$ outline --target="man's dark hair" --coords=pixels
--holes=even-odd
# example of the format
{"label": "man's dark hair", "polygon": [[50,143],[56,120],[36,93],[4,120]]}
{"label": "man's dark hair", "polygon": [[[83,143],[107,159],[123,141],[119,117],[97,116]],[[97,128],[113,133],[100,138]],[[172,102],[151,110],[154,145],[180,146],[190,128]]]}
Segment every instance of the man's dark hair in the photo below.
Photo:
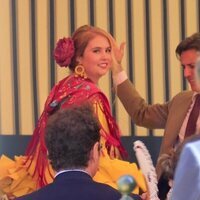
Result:
{"label": "man's dark hair", "polygon": [[200,32],[196,33],[192,35],[191,36],[186,38],[182,41],[181,41],[177,47],[175,53],[176,51],[176,55],[179,59],[181,55],[184,51],[188,50],[193,49],[197,51],[200,51],[200,33],[198,33]]}
{"label": "man's dark hair", "polygon": [[54,170],[58,171],[62,169],[84,168],[88,166],[89,156],[90,156],[90,152],[96,142],[100,141],[100,126],[98,121],[94,114],[93,107],[89,104],[83,104],[85,105],[63,109],[58,111],[49,118],[46,129],[45,137],[45,141],[48,151],[48,156],[51,164]]}

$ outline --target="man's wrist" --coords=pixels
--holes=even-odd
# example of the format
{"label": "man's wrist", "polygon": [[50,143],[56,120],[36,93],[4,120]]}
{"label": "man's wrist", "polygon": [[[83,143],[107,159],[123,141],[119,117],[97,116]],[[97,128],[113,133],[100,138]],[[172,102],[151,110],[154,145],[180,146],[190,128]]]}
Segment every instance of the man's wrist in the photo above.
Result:
{"label": "man's wrist", "polygon": [[128,79],[128,77],[125,71],[123,70],[119,72],[114,74],[113,77],[113,82],[115,86],[117,86],[123,82]]}

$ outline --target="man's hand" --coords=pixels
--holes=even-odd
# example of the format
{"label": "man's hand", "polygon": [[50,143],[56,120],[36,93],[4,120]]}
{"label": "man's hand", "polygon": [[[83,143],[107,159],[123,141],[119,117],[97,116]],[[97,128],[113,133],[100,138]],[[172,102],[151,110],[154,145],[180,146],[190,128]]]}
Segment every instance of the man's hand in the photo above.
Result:
{"label": "man's hand", "polygon": [[121,65],[122,60],[124,55],[125,42],[121,43],[119,47],[118,46],[116,42],[116,41],[113,40],[112,49],[112,54],[113,52],[112,58],[113,56],[113,62],[111,70],[112,70],[113,75],[114,75],[122,71],[123,69]]}

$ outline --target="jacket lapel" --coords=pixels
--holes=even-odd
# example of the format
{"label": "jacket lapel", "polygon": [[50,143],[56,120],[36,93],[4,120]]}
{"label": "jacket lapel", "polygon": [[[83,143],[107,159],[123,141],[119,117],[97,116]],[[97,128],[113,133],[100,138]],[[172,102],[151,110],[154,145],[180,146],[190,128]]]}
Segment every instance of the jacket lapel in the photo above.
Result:
{"label": "jacket lapel", "polygon": [[191,92],[186,92],[182,93],[173,100],[172,100],[167,122],[165,132],[165,136],[163,139],[163,140],[160,153],[163,153],[169,150],[169,148],[175,145],[179,132],[187,113],[189,108],[191,104],[193,92],[189,91]]}

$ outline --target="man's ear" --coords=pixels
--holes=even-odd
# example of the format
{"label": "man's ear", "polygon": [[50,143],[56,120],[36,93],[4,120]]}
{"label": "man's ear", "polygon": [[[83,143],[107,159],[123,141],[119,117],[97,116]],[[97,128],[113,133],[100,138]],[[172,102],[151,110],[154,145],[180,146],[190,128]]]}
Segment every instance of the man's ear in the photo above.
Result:
{"label": "man's ear", "polygon": [[91,152],[91,156],[90,154],[92,160],[96,161],[99,160],[100,153],[99,146],[100,148],[100,143],[98,142],[96,142],[93,147]]}

